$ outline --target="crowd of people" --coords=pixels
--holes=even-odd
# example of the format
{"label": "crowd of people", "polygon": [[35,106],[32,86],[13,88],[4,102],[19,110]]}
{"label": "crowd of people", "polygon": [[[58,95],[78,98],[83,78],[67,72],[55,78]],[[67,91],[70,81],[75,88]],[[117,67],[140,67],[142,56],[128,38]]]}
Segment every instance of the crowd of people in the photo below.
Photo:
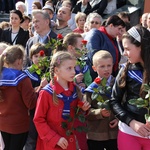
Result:
{"label": "crowd of people", "polygon": [[149,150],[150,144],[150,126],[149,124],[150,116],[149,112],[150,108],[149,104],[150,76],[149,58],[150,54],[150,13],[143,14],[139,23],[135,26],[130,26],[130,15],[126,12],[121,12],[115,15],[111,15],[104,21],[103,16],[110,13],[117,8],[116,0],[110,0],[90,1],[86,0],[72,1],[67,0],[51,1],[53,0],[42,1],[36,0],[14,1],[9,11],[4,8],[8,1],[1,0],[0,3],[0,13],[9,12],[9,22],[4,21],[0,23],[0,150],[63,150],[61,149],[71,150]]}

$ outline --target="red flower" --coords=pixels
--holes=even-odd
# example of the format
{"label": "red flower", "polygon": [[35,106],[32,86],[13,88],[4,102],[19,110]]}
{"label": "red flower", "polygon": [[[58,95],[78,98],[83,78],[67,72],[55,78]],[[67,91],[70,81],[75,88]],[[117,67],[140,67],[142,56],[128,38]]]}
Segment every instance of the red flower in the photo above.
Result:
{"label": "red flower", "polygon": [[85,45],[87,44],[87,41],[86,40],[82,40],[82,44]]}
{"label": "red flower", "polygon": [[80,108],[83,108],[81,107],[85,104],[81,101],[78,101],[78,105],[76,105]]}
{"label": "red flower", "polygon": [[95,83],[100,84],[101,82],[101,80],[98,76],[94,81]]}
{"label": "red flower", "polygon": [[57,37],[57,39],[63,39],[63,38],[62,34],[58,34]]}
{"label": "red flower", "polygon": [[44,56],[45,54],[44,50],[42,50],[38,53],[40,53],[40,56]]}

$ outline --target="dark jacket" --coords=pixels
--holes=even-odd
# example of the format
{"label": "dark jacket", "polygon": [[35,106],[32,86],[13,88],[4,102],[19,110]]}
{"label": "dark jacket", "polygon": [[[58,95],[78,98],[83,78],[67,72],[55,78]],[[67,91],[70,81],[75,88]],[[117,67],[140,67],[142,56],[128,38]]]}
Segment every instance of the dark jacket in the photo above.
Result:
{"label": "dark jacket", "polygon": [[[39,41],[39,37],[40,36],[36,35],[32,37],[27,41],[26,48],[26,53],[28,57],[29,55],[29,51],[32,45],[38,43]],[[44,44],[48,43],[49,39],[51,38],[56,39],[57,38],[57,34],[53,31],[51,30],[50,34],[49,32],[49,37],[47,37],[47,39],[42,43]],[[51,53],[51,50],[49,50],[48,55],[52,54]]]}
{"label": "dark jacket", "polygon": [[[78,12],[82,12],[81,11],[82,2],[80,2],[76,4],[72,11],[72,12],[77,14]],[[87,16],[91,11],[91,6],[89,2],[88,2],[87,6],[83,13],[85,13]]]}
{"label": "dark jacket", "polygon": [[[25,52],[26,54],[26,58],[24,64],[24,68],[26,68],[31,65],[31,62],[29,58],[29,53],[30,49],[33,44],[39,43],[39,37],[40,36],[36,35],[32,37],[27,41]],[[51,33],[50,31],[49,35],[43,43],[43,44],[47,44],[50,38],[56,39],[57,38],[57,34],[53,31],[51,29]],[[48,52],[48,56],[52,55],[51,54],[51,50],[49,47]]]}
{"label": "dark jacket", "polygon": [[91,12],[95,12],[102,16],[103,16],[103,13],[107,6],[108,2],[108,0],[92,0],[90,3],[92,7]]}
{"label": "dark jacket", "polygon": [[[26,45],[26,43],[29,38],[29,31],[26,31],[24,30],[20,27],[19,31],[17,35],[16,42],[16,44],[19,44],[23,46],[24,48]],[[13,45],[13,42],[11,38],[12,28],[8,28],[10,29],[3,30],[1,40],[2,42],[6,42],[12,45]]]}
{"label": "dark jacket", "polygon": [[[126,85],[124,88],[120,88],[119,85],[119,79],[122,73],[124,68],[121,68],[121,69],[116,79],[115,83],[113,87],[112,94],[112,98],[110,102],[111,105],[115,115],[116,115],[117,118],[128,125],[134,119],[141,122],[145,123],[145,119],[144,116],[147,112],[148,111],[144,108],[138,108],[134,105],[129,104],[129,100],[132,99],[136,99],[140,97],[139,92],[140,94],[140,90],[142,83],[143,73],[143,69],[141,65],[138,63],[136,64],[130,64],[128,68],[126,79]],[[137,79],[136,77],[137,75],[138,77]],[[136,76],[135,75],[136,73]]]}
{"label": "dark jacket", "polygon": [[[87,45],[88,53],[88,59],[87,63],[89,66],[90,71],[91,73],[92,79],[95,79],[97,76],[97,74],[93,71],[92,66],[92,58],[95,53],[100,50],[106,50],[111,53],[111,54],[113,58],[113,61],[115,64],[116,60],[116,50],[114,46],[115,42],[114,40],[114,44],[111,42],[107,35],[96,29],[91,29],[85,37],[85,41],[86,40],[88,41]],[[113,69],[113,76],[116,77],[117,71],[116,73]],[[116,46],[117,48],[117,44],[116,42]],[[119,58],[120,60],[120,55]]]}

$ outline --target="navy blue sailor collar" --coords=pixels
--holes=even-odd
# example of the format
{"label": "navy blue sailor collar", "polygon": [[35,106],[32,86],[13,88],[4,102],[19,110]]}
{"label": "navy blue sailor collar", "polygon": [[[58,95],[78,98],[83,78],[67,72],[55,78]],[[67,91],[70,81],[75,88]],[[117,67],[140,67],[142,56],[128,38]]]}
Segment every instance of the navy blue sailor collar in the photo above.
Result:
{"label": "navy blue sailor collar", "polygon": [[23,71],[15,69],[9,68],[7,68],[3,67],[2,72],[0,78],[0,86],[17,86],[19,83],[21,81],[28,76],[23,72]]}

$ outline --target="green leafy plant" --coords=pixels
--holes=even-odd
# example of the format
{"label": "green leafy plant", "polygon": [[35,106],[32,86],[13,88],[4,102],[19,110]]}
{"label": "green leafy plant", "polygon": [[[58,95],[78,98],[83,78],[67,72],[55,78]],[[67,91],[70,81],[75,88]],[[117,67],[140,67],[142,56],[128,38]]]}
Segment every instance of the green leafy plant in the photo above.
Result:
{"label": "green leafy plant", "polygon": [[146,84],[144,84],[144,91],[148,94],[146,94],[144,99],[140,97],[141,98],[135,99],[131,99],[129,100],[129,104],[134,105],[135,105],[139,108],[146,108],[148,113],[146,114],[145,115],[145,120],[148,122],[150,122],[150,85]]}
{"label": "green leafy plant", "polygon": [[[66,131],[66,135],[69,136],[73,134],[73,131],[83,132],[87,132],[87,128],[84,126],[79,126],[75,127],[74,124],[74,123],[77,118],[80,122],[84,123],[85,122],[85,118],[84,114],[83,114],[81,109],[84,103],[81,101],[79,101],[77,107],[73,109],[75,109],[75,115],[74,117],[68,116],[68,117],[67,121],[62,122],[61,124],[62,128],[64,128]],[[71,124],[71,126],[68,125]]]}
{"label": "green leafy plant", "polygon": [[50,72],[49,72],[51,57],[45,56],[43,55],[45,55],[43,50],[40,51],[40,56],[41,56],[37,65],[36,64],[32,64],[30,68],[29,67],[29,72],[34,73],[34,72],[38,74],[39,75],[41,79],[45,77],[49,82],[50,78]]}
{"label": "green leafy plant", "polygon": [[86,40],[82,40],[83,48],[81,49],[76,48],[77,54],[80,56],[77,60],[76,65],[80,68],[75,68],[79,71],[80,70],[82,70],[82,68],[86,65],[86,61],[85,60],[87,52],[88,52],[86,47],[87,41]]}
{"label": "green leafy plant", "polygon": [[93,89],[93,94],[92,92],[91,99],[93,100],[97,100],[98,102],[97,104],[99,108],[107,108],[105,109],[110,110],[109,101],[111,93],[111,87],[106,85],[107,81],[107,80],[106,78],[102,78],[102,79],[98,77],[93,81],[97,84],[96,85]]}
{"label": "green leafy plant", "polygon": [[[40,52],[40,56],[41,56],[37,65],[36,64],[32,64],[30,68],[29,67],[29,71],[32,73],[35,72],[41,77],[39,78],[43,78],[45,77],[49,82],[50,78],[50,71],[49,73],[51,58],[53,56],[45,56],[44,50],[41,50]],[[48,48],[46,49],[50,48],[52,53],[53,53],[53,51],[58,47],[56,46],[62,45],[62,41],[63,37],[61,34],[58,34],[57,37],[57,39],[50,38],[48,42],[45,46],[45,48]]]}
{"label": "green leafy plant", "polygon": [[52,51],[56,49],[57,49],[58,46],[63,45],[62,41],[63,37],[61,34],[58,34],[57,37],[57,39],[51,38],[49,40],[45,47],[47,48],[51,48]]}

